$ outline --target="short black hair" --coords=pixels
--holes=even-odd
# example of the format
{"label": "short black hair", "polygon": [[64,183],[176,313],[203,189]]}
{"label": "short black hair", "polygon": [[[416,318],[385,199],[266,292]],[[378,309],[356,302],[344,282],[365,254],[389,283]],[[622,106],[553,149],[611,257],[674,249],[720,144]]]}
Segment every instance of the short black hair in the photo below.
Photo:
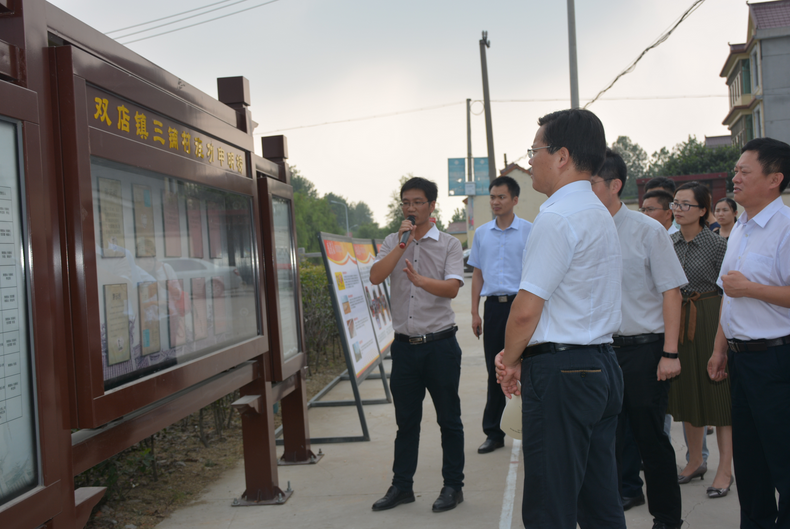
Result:
{"label": "short black hair", "polygon": [[758,159],[763,171],[766,176],[773,173],[780,173],[784,176],[779,188],[780,195],[787,188],[790,181],[790,145],[784,142],[770,138],[756,138],[746,143],[741,150],[742,153],[749,151],[756,151]]}
{"label": "short black hair", "polygon": [[539,126],[544,127],[542,140],[547,144],[549,153],[555,153],[564,146],[568,151],[576,169],[581,172],[597,173],[604,161],[606,148],[606,142],[604,128],[599,118],[590,111],[582,109],[568,109],[551,113],[541,117],[538,121]]}
{"label": "short black hair", "polygon": [[670,194],[674,194],[676,190],[676,183],[672,179],[665,177],[654,177],[645,184],[644,188],[646,192],[655,188],[659,188],[669,190]]}
{"label": "short black hair", "polygon": [[650,198],[656,198],[659,203],[665,210],[669,209],[669,205],[673,200],[673,195],[667,192],[662,189],[656,189],[649,191],[643,196],[642,202],[644,205],[644,201]]}
{"label": "short black hair", "polygon": [[489,188],[489,193],[493,187],[499,186],[506,185],[511,196],[511,198],[519,196],[520,192],[520,187],[516,180],[511,177],[507,176],[501,176],[496,178],[490,183]]}
{"label": "short black hair", "polygon": [[422,190],[424,193],[428,202],[433,202],[436,200],[438,193],[437,185],[431,181],[421,177],[413,177],[404,183],[401,188],[400,193],[401,199],[404,192],[413,189]]}
{"label": "short black hair", "polygon": [[719,199],[716,204],[717,205],[722,202],[726,202],[730,208],[733,212],[733,213],[737,213],[738,209],[737,204],[733,199],[728,197],[724,197],[724,198]]}
{"label": "short black hair", "polygon": [[623,159],[619,154],[607,146],[606,150],[604,163],[595,175],[601,177],[607,182],[606,185],[609,186],[609,180],[619,179],[622,183],[622,186],[618,192],[618,196],[621,195],[626,183],[627,175],[627,168]]}
{"label": "short black hair", "polygon": [[706,213],[699,218],[699,224],[704,227],[708,226],[707,218],[711,211],[710,204],[711,200],[710,189],[703,184],[697,181],[692,181],[684,184],[677,188],[675,194],[682,190],[691,190],[699,206],[705,209]]}

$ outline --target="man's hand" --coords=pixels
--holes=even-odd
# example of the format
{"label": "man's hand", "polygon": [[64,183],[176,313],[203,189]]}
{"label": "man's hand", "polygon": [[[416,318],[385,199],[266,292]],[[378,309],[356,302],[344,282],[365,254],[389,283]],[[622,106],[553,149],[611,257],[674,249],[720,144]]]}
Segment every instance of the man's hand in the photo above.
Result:
{"label": "man's hand", "polygon": [[416,273],[413,266],[407,258],[405,261],[407,267],[402,270],[406,273],[409,280],[416,286],[422,288],[425,277]]}
{"label": "man's hand", "polygon": [[482,320],[479,314],[473,314],[472,321],[472,329],[475,336],[479,338],[482,333]]}
{"label": "man's hand", "polygon": [[707,370],[711,380],[716,381],[724,380],[727,376],[725,369],[727,362],[727,356],[725,353],[719,352],[718,353],[714,351],[708,362]]}
{"label": "man's hand", "polygon": [[740,271],[730,270],[727,275],[721,276],[724,292],[730,297],[734,298],[749,297],[749,291],[752,287],[753,282],[749,281]]}
{"label": "man's hand", "polygon": [[504,365],[504,349],[495,358],[495,365],[497,376],[497,380],[500,384],[502,390],[506,397],[510,399],[514,395],[520,395],[519,383],[521,376],[521,364],[520,359],[512,366]]}
{"label": "man's hand", "polygon": [[681,365],[679,359],[673,359],[662,357],[657,368],[657,379],[660,381],[668,380],[679,375],[681,372]]}

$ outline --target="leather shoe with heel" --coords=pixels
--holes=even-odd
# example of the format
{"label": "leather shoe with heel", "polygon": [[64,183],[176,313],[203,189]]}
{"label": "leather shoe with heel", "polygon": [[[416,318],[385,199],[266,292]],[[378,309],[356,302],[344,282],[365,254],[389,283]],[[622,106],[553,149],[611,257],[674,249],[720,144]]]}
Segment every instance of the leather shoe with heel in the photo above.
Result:
{"label": "leather shoe with heel", "polygon": [[645,504],[645,495],[638,495],[640,496],[628,497],[621,497],[622,502],[623,506],[623,510],[626,511],[633,507],[639,506]]}
{"label": "leather shoe with heel", "polygon": [[707,494],[709,498],[718,498],[725,497],[729,492],[732,485],[735,477],[731,476],[730,483],[728,487],[724,488],[716,488],[712,486],[707,488]]}
{"label": "leather shoe with heel", "polygon": [[678,475],[678,484],[684,484],[690,482],[694,478],[699,476],[701,480],[704,479],[704,476],[707,471],[707,463],[704,461],[702,465],[701,465],[691,474],[687,476],[684,476],[681,474]]}
{"label": "leather shoe with heel", "polygon": [[444,512],[455,508],[459,504],[463,502],[463,492],[460,490],[456,490],[448,486],[443,487],[439,496],[432,506],[433,512]]}
{"label": "leather shoe with heel", "polygon": [[403,491],[392,485],[388,490],[385,496],[375,502],[372,507],[372,511],[381,511],[390,509],[404,503],[410,503],[415,501],[415,499],[413,491]]}
{"label": "leather shoe with heel", "polygon": [[483,454],[492,452],[497,449],[504,447],[504,441],[498,441],[488,438],[478,449],[478,453]]}

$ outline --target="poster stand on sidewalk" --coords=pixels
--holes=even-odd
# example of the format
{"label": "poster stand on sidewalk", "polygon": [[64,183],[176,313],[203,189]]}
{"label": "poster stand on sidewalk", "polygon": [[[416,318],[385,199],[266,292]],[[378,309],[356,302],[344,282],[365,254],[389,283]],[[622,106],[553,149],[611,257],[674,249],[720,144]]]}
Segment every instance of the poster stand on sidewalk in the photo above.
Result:
{"label": "poster stand on sidewalk", "polygon": [[[362,432],[362,436],[354,436],[310,439],[314,443],[370,441],[370,437],[362,405],[387,404],[392,401],[382,360],[380,339],[386,351],[394,338],[391,323],[391,315],[388,302],[385,309],[381,304],[382,291],[374,294],[369,279],[369,271],[373,261],[373,246],[371,240],[357,240],[357,249],[352,238],[321,232],[320,237],[322,255],[330,286],[329,290],[338,327],[341,332],[341,340],[348,370],[310,401],[309,407],[357,406]],[[382,382],[386,398],[361,400],[359,385],[369,376],[379,378]],[[326,401],[319,400],[333,387],[345,378],[351,383],[354,400]],[[383,323],[388,317],[389,331]],[[362,267],[356,252],[362,256]],[[377,367],[379,372],[377,377],[374,372]]]}

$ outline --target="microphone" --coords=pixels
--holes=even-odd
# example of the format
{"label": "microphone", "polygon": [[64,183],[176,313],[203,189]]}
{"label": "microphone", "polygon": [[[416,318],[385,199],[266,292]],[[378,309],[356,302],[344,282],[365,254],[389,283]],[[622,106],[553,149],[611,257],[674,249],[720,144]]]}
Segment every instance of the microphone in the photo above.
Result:
{"label": "microphone", "polygon": [[[410,235],[410,231],[407,231],[402,234],[399,246],[401,249],[405,248]],[[416,219],[415,216],[411,215],[410,214],[407,218],[411,223],[414,227]]]}

